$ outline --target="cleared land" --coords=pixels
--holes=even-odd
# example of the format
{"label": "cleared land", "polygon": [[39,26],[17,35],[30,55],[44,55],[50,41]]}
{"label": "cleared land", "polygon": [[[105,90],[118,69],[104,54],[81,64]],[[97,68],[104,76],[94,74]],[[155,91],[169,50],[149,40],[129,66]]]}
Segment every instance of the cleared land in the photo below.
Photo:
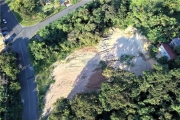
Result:
{"label": "cleared land", "polygon": [[[118,29],[114,29],[110,31],[110,35],[105,36],[96,48],[84,48],[80,50],[77,50],[66,58],[64,61],[57,62],[53,65],[55,68],[52,74],[55,80],[55,83],[51,85],[47,93],[44,101],[45,105],[43,112],[43,116],[47,115],[52,111],[53,107],[53,103],[55,103],[58,98],[63,97],[70,99],[76,94],[82,92],[94,90],[98,90],[100,87],[102,82],[107,79],[102,76],[102,72],[99,68],[99,62],[102,60],[107,62],[109,66],[111,66],[115,68],[119,68],[133,72],[137,75],[142,75],[142,71],[152,69],[152,65],[157,62],[152,59],[150,59],[146,50],[149,44],[146,38],[140,35],[136,30],[132,28],[128,28],[125,32]],[[130,61],[133,66],[128,65],[124,62],[119,62],[119,58],[123,55],[133,56]]]}
{"label": "cleared land", "polygon": [[0,36],[0,52],[4,49],[4,45],[3,38],[4,37]]}

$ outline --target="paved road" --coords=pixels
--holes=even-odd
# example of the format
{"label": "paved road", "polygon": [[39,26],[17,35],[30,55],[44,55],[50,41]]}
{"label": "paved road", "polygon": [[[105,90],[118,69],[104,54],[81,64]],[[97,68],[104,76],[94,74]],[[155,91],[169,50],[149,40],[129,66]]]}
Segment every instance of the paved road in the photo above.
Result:
{"label": "paved road", "polygon": [[8,28],[8,32],[10,32],[12,37],[16,36],[20,31],[21,33],[21,31],[23,28],[14,17],[7,4],[4,4],[6,3],[1,1],[0,4],[0,15],[1,13],[0,17],[1,16],[7,20],[8,24],[6,24],[7,28]]}
{"label": "paved road", "polygon": [[27,48],[29,39],[33,37],[36,32],[37,31],[50,23],[54,21],[59,19],[70,12],[81,6],[82,6],[92,0],[82,0],[82,1],[76,4],[69,7],[53,16],[49,18],[42,22],[30,27],[23,27],[20,25],[18,23],[9,9],[9,7],[3,2],[0,3],[0,7],[2,11],[2,17],[6,19],[8,22],[7,26],[10,32],[7,40],[11,41],[12,43],[13,50],[18,54],[19,58],[19,63],[22,67],[21,66],[21,71],[19,75],[20,82],[21,86],[21,96],[23,104],[23,108],[22,119],[25,120],[37,120],[39,116],[38,113],[38,100],[36,87],[38,87],[36,85],[34,72],[30,61],[30,57],[28,53],[28,49]]}

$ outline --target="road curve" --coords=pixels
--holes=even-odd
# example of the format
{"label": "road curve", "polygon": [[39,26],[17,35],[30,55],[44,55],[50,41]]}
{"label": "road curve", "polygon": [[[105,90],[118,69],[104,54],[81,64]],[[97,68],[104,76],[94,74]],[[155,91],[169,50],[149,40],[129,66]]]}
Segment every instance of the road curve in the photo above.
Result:
{"label": "road curve", "polygon": [[[37,31],[50,23],[61,18],[74,10],[79,7],[91,1],[92,0],[82,0],[82,1],[77,3],[77,4],[71,6],[56,14],[42,22],[30,27],[22,27],[21,25],[21,29],[17,32],[16,27],[20,27],[19,26],[18,22],[17,25],[12,28],[12,31],[11,31],[7,40],[10,40],[12,43],[12,47],[14,51],[18,54],[19,58],[19,64],[21,72],[20,72],[19,76],[21,88],[21,97],[23,105],[22,119],[25,120],[38,120],[39,117],[38,112],[38,99],[37,86],[35,80],[35,74],[33,70],[33,68],[30,61],[30,57],[28,51],[28,42],[30,38],[32,38]],[[7,6],[8,8],[6,9],[9,9],[9,7]],[[9,14],[11,13],[12,15],[11,11]],[[14,20],[16,19],[14,18],[13,18]]]}

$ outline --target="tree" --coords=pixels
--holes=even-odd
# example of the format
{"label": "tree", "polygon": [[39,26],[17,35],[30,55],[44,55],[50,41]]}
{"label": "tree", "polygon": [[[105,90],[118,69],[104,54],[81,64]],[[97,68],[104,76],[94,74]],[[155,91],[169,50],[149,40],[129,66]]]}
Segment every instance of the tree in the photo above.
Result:
{"label": "tree", "polygon": [[11,5],[15,11],[26,16],[30,15],[30,16],[34,14],[32,13],[35,13],[36,4],[35,0],[29,0],[31,1],[27,0],[13,0],[11,3]]}
{"label": "tree", "polygon": [[59,98],[61,99],[58,99],[54,105],[55,107],[53,112],[48,118],[48,120],[57,120],[62,119],[63,120],[72,119],[73,117],[69,102],[68,100],[64,98]]}
{"label": "tree", "polygon": [[20,96],[19,92],[21,88],[17,78],[17,76],[19,72],[17,64],[17,61],[16,54],[10,51],[8,52],[1,52],[0,55],[0,84],[1,82],[0,91],[0,100],[1,106],[0,110],[1,116],[0,114],[0,119],[6,119],[10,120],[12,119],[16,120],[21,119],[21,110],[22,106],[21,103]]}
{"label": "tree", "polygon": [[98,97],[97,93],[93,93],[89,94],[87,93],[83,93],[81,94],[77,94],[74,99],[70,101],[72,111],[74,112],[78,119],[86,119],[90,120],[95,119],[97,114],[101,114],[103,110],[101,106],[99,99],[98,101]]}
{"label": "tree", "polygon": [[156,44],[154,43],[160,42],[158,43],[165,42],[166,42],[166,38],[163,36],[162,27],[157,27],[155,28],[150,30],[148,34],[147,35],[148,39],[153,43]]}
{"label": "tree", "polygon": [[174,49],[175,52],[180,55],[180,46],[176,46]]}
{"label": "tree", "polygon": [[180,67],[180,54],[175,60],[176,65]]}
{"label": "tree", "polygon": [[164,56],[160,58],[156,61],[159,62],[161,64],[166,64],[168,60],[168,57],[166,56]]}
{"label": "tree", "polygon": [[10,53],[0,53],[0,70],[2,70],[4,72],[10,77],[14,80],[17,78],[17,74],[21,71],[18,70],[17,61],[16,55],[12,52],[8,52]]}
{"label": "tree", "polygon": [[152,45],[148,47],[148,51],[150,55],[150,57],[155,58],[156,55],[158,51],[158,48],[156,46]]}
{"label": "tree", "polygon": [[110,73],[110,79],[114,82],[110,83],[107,82],[103,83],[102,82],[101,91],[101,92],[99,96],[99,100],[101,101],[102,105],[105,110],[105,111],[109,111],[113,109],[117,110],[125,107],[131,104],[130,101],[129,90],[128,88],[131,84],[131,79],[134,79],[135,77],[135,75],[133,74],[119,69],[113,72],[113,69],[108,67],[104,70],[107,71],[107,69]]}

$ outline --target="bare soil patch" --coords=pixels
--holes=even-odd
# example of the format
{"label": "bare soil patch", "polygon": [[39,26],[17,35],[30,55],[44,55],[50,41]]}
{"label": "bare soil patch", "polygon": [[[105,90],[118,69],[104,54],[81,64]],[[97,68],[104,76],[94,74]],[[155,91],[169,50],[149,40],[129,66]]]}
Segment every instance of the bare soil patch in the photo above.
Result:
{"label": "bare soil patch", "polygon": [[[107,80],[106,78],[102,76],[102,72],[99,67],[99,61],[102,60],[108,62],[108,65],[117,68],[130,71],[134,73],[138,76],[141,75],[144,70],[148,70],[152,69],[152,65],[157,62],[150,58],[147,52],[147,48],[149,44],[148,40],[143,36],[139,34],[137,30],[133,28],[128,28],[127,30],[123,31],[116,29],[111,30],[109,35],[106,36],[102,39],[97,47],[86,47],[80,50],[76,50],[71,54],[64,60],[59,62],[53,63],[55,68],[52,73],[55,79],[55,83],[51,85],[45,97],[45,107],[43,112],[43,116],[47,115],[52,111],[53,107],[53,103],[55,103],[58,98],[62,97],[66,98],[71,99],[78,93],[82,92],[86,92],[100,89],[101,83]],[[120,62],[119,59],[124,54],[133,56],[132,62],[133,66],[128,65]]]}
{"label": "bare soil patch", "polygon": [[3,38],[0,34],[0,52],[4,49],[4,45]]}
{"label": "bare soil patch", "polygon": [[100,89],[101,85],[101,83],[107,80],[102,74],[102,70],[101,70],[97,68],[95,71],[95,73],[93,73],[89,79],[87,86],[86,84],[86,89],[88,92],[93,91]]}
{"label": "bare soil patch", "polygon": [[52,111],[53,107],[53,103],[55,103],[58,98],[62,97],[71,99],[74,95],[80,92],[84,92],[86,90],[86,86],[90,77],[94,72],[94,68],[95,70],[98,65],[99,61],[99,58],[97,54],[97,50],[96,49],[91,47],[87,47],[80,50],[76,50],[75,52],[71,54],[63,61],[57,62],[54,64],[55,68],[53,71],[52,75],[54,76],[55,82],[54,84],[51,84],[49,89],[46,95],[45,100],[45,105],[42,116],[44,117],[50,113]]}

